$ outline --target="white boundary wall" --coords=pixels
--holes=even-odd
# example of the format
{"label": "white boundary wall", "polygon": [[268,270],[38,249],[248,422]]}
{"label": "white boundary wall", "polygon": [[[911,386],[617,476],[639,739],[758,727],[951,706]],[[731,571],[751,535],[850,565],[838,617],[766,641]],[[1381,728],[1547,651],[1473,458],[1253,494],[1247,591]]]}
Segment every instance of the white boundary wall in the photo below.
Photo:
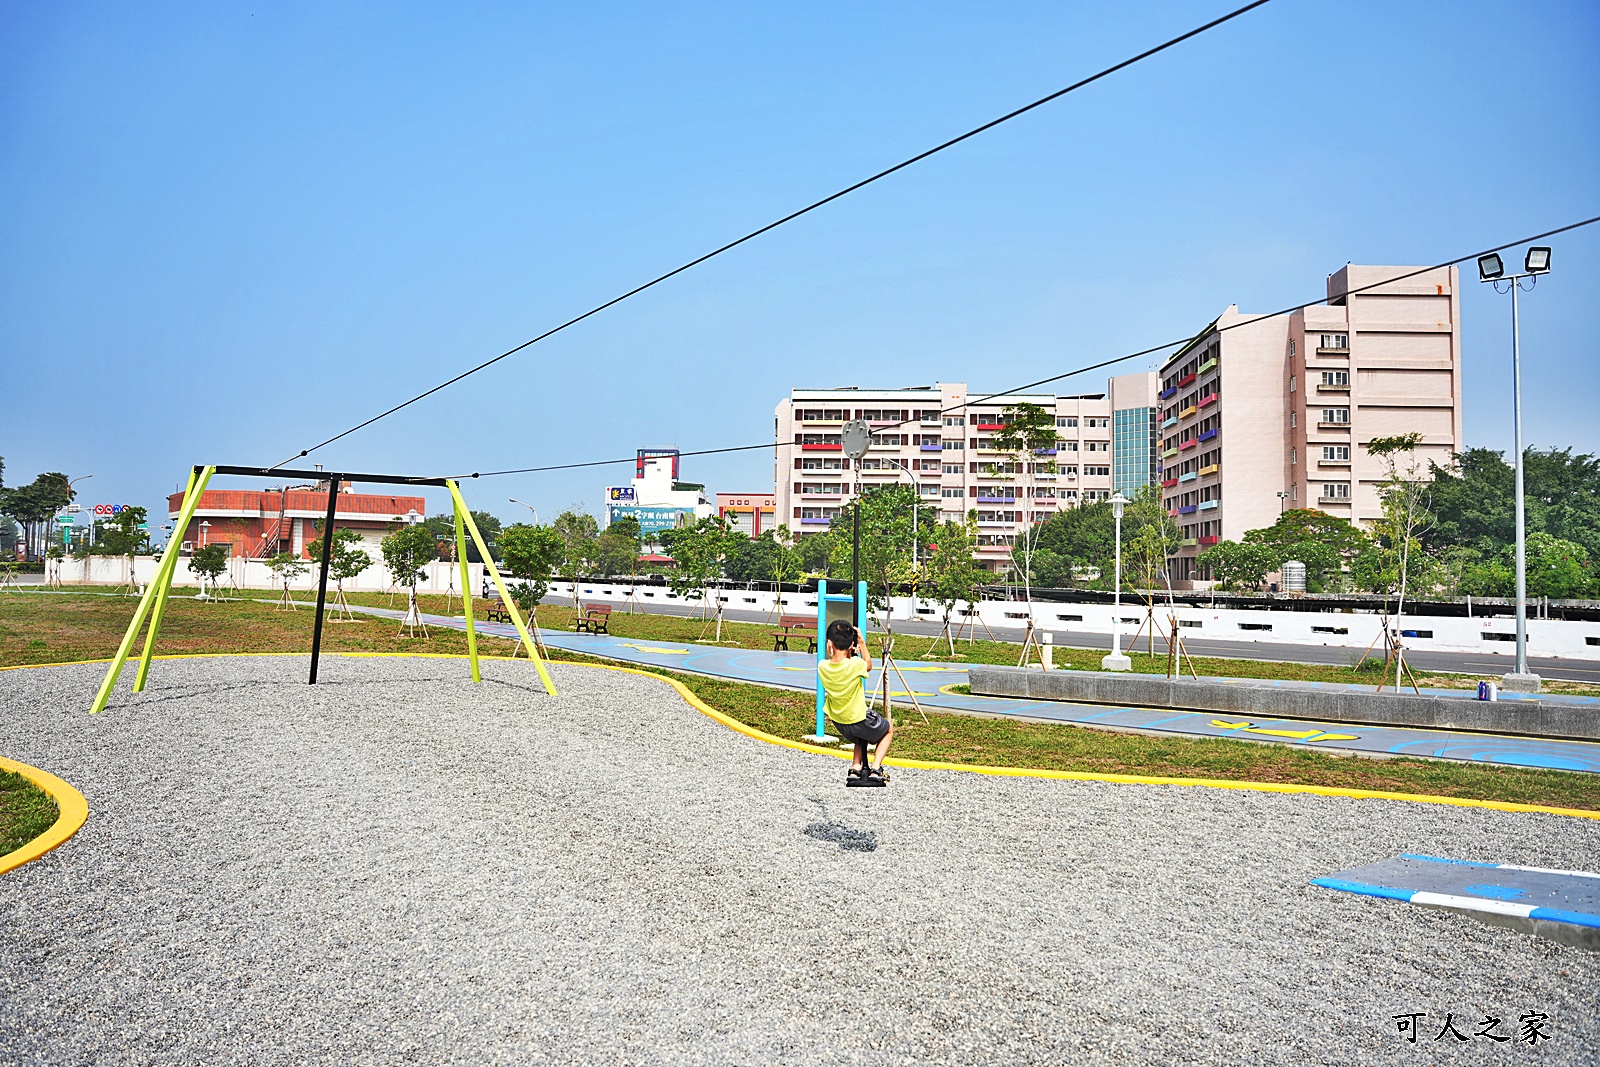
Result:
{"label": "white boundary wall", "polygon": [[[126,557],[92,556],[82,561],[69,558],[47,562],[47,567],[60,567],[60,579],[65,586],[85,584],[114,586],[128,582],[128,561]],[[229,588],[231,571],[232,585],[248,590],[280,590],[282,584],[263,561],[235,558],[217,584],[222,589]],[[416,590],[421,593],[442,593],[452,590],[459,594],[459,564],[435,561],[428,564]],[[385,592],[391,589],[391,574],[381,563],[375,563],[355,578],[345,580],[345,592]],[[143,556],[134,558],[134,576],[141,589],[153,579],[159,563],[155,556]],[[292,591],[316,590],[319,566],[307,560],[307,571],[289,584]],[[188,557],[180,557],[173,581],[174,586],[198,586],[201,580],[188,569]],[[480,593],[485,569],[482,564],[468,564],[474,588]]]}
{"label": "white boundary wall", "polygon": [[[1179,604],[1176,612],[1184,637],[1272,644],[1320,645],[1349,648],[1358,653],[1380,636],[1381,616],[1370,614],[1187,607]],[[1495,654],[1514,658],[1515,621],[1510,615],[1472,618],[1407,615],[1402,623],[1408,649]],[[1600,622],[1528,619],[1528,647],[1530,656],[1600,660]],[[1113,613],[1112,605],[1040,602],[1032,605],[1034,622],[1043,632],[1111,634]],[[1024,602],[992,601],[979,604],[978,616],[991,627],[1023,628],[1030,610]],[[771,612],[774,599],[773,592],[725,588],[718,591],[729,610]],[[582,600],[621,605],[628,599],[629,583],[600,581],[579,583]],[[675,596],[664,586],[639,586],[637,602],[641,605],[684,604],[699,608],[701,602]],[[1120,613],[1124,642],[1145,618],[1143,601],[1125,598]],[[813,615],[816,610],[816,594],[784,593],[782,613]],[[936,623],[943,620],[938,605],[919,600],[915,617]],[[894,598],[893,619],[912,619],[912,600]],[[570,598],[571,584],[553,581],[549,590],[551,597]],[[1156,616],[1164,633],[1168,609],[1158,602]],[[1512,635],[1486,639],[1485,635]],[[1165,648],[1158,636],[1157,649]]]}

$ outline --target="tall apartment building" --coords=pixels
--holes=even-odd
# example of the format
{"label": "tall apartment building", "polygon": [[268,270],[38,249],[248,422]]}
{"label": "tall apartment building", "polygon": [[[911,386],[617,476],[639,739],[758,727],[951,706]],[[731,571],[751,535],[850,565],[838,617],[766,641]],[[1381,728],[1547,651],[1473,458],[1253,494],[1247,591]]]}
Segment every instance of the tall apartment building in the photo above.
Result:
{"label": "tall apartment building", "polygon": [[1445,465],[1462,446],[1458,271],[1450,266],[1391,283],[1386,281],[1419,268],[1347,265],[1327,279],[1328,303],[1279,316],[1250,316],[1231,306],[1208,329],[1165,362],[1160,371],[1160,473],[1163,497],[1184,538],[1173,560],[1173,580],[1182,583],[1208,580],[1193,557],[1221,539],[1238,540],[1247,530],[1271,525],[1286,507],[1316,508],[1362,525],[1382,516],[1377,484],[1385,477],[1385,466],[1362,446],[1374,438],[1417,432],[1423,436],[1416,453],[1425,470],[1429,460]]}
{"label": "tall apartment building", "polygon": [[[937,500],[943,520],[960,521],[968,511],[977,513],[980,559],[988,569],[1004,569],[1020,531],[1079,501],[1109,498],[1116,487],[1127,491],[1154,480],[1157,377],[1150,372],[1112,378],[1108,393],[1081,396],[1013,395],[988,400],[981,392],[972,400],[965,383],[879,390],[853,388],[794,391],[775,408],[775,492],[777,520],[802,534],[824,529],[853,498],[858,477],[863,489],[904,480],[930,503]],[[994,448],[993,435],[1005,425],[1005,407],[1030,402],[1052,413],[1061,439],[1053,455],[1054,471],[1046,470],[1047,462],[1018,464]],[[855,470],[842,452],[842,423],[863,418],[874,428],[872,445]]]}

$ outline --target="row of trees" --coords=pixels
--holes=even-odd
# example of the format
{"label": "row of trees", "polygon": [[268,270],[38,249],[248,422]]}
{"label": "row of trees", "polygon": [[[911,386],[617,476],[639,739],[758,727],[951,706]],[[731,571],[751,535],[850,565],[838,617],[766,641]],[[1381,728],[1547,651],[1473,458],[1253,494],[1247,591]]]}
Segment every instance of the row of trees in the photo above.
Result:
{"label": "row of trees", "polygon": [[[1449,468],[1430,463],[1425,472],[1414,458],[1417,435],[1400,435],[1364,445],[1388,462],[1388,476],[1379,486],[1384,516],[1365,530],[1311,508],[1286,511],[1272,526],[1247,532],[1239,542],[1223,541],[1198,557],[1224,588],[1258,590],[1288,559],[1306,564],[1308,590],[1315,592],[1361,591],[1388,595],[1513,597],[1514,593],[1514,471],[1499,452],[1477,448],[1457,455]],[[1527,530],[1526,582],[1529,595],[1579,599],[1600,595],[1594,561],[1600,554],[1600,460],[1565,449],[1529,450],[1524,453]]]}
{"label": "row of trees", "polygon": [[0,551],[9,555],[15,552],[16,526],[21,525],[25,545],[31,549],[42,542],[53,541],[55,514],[70,503],[76,495],[67,476],[59,472],[40,473],[30,484],[9,488],[4,485],[4,459],[0,456]]}

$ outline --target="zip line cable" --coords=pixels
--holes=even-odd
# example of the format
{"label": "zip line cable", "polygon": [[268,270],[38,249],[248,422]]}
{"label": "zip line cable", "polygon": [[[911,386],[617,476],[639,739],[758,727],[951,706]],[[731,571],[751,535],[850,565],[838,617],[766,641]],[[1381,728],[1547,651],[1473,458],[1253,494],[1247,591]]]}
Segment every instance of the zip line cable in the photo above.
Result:
{"label": "zip line cable", "polygon": [[829,195],[692,260],[556,326],[389,409],[274,465],[272,469],[303,457],[366,427],[607,309],[789,222],[936,154],[1236,18],[1270,1],[1254,0],[1244,6],[968,131]]}
{"label": "zip line cable", "polygon": [[[1169,349],[1190,344],[1211,332],[1221,333],[1323,303],[1324,298],[1286,307],[1274,312],[1251,316],[1243,321],[1214,329],[1210,324],[1194,336],[1167,342],[1024,384],[1004,391],[969,399],[960,404],[940,409],[940,415],[982,404],[1070,377]],[[1346,291],[1345,296],[1355,295],[1493,253],[1586,227],[1600,221],[1599,215],[1578,222],[1508,242],[1497,246]],[[557,471],[637,462],[637,457],[590,461],[460,475],[473,478]],[[780,447],[793,442],[772,442],[681,452],[680,457],[705,456]],[[879,428],[883,430],[896,429],[919,420],[905,419]]]}

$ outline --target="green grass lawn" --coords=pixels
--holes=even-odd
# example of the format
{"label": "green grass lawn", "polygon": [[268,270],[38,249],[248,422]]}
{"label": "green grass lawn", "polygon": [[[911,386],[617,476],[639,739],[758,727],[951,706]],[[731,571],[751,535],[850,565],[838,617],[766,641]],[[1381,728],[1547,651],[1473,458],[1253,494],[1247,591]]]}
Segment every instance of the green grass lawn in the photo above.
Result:
{"label": "green grass lawn", "polygon": [[[1335,755],[1294,746],[1219,739],[1166,737],[930,711],[927,725],[917,717],[898,724],[894,756],[970,764],[1183,778],[1214,778],[1401,792],[1600,810],[1600,776],[1414,759],[1373,759]],[[136,604],[132,598],[0,592],[0,666],[100,658],[112,656]],[[311,610],[278,610],[270,603],[242,601],[205,603],[181,597],[170,601],[157,651],[164,653],[305,652],[310,645]],[[799,739],[815,726],[812,694],[641,667],[680,680],[709,705],[750,726],[784,738]],[[465,634],[437,627],[429,639],[404,638],[396,621],[368,617],[324,628],[326,651],[465,653]],[[613,613],[611,632],[627,638],[689,642],[705,631],[705,620]],[[1368,676],[1344,669],[1233,660],[1200,660],[1220,673],[1250,677],[1303,677],[1333,681],[1366,680]],[[756,624],[725,624],[725,638],[743,648],[771,648],[770,628]],[[538,620],[546,627],[570,626],[571,607],[541,606]],[[1015,664],[1016,647],[980,641],[971,647],[974,661],[984,651]],[[479,648],[485,654],[509,654],[511,642],[485,636]],[[1067,651],[1097,667],[1099,653],[1057,649],[1057,660]],[[424,598],[425,610],[443,612],[445,598]],[[587,658],[560,651],[556,659],[579,663]],[[361,600],[383,604],[384,594],[362,594]]]}
{"label": "green grass lawn", "polygon": [[59,813],[56,801],[20,773],[0,769],[0,858],[15,851],[49,829],[57,819]]}

